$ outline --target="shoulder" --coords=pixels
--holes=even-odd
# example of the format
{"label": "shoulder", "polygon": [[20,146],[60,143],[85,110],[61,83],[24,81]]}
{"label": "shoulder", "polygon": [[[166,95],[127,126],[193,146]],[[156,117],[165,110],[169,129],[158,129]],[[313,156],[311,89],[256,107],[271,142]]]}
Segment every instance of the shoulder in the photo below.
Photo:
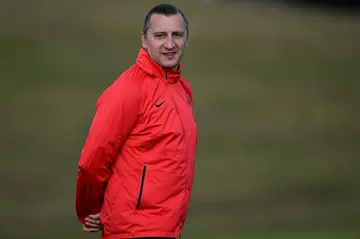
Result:
{"label": "shoulder", "polygon": [[185,87],[191,91],[191,86],[189,82],[182,76],[181,75],[180,80],[184,87]]}
{"label": "shoulder", "polygon": [[145,73],[135,64],[134,64],[121,73],[118,77],[106,90],[107,91],[116,91],[137,92],[141,88],[143,80],[145,76]]}
{"label": "shoulder", "polygon": [[125,86],[132,87],[138,88],[137,87],[141,86],[142,81],[145,75],[143,71],[135,64],[134,64],[119,75],[119,76],[113,84],[116,86],[114,87],[121,87]]}
{"label": "shoulder", "polygon": [[180,79],[180,81],[184,89],[191,98],[191,99],[193,98],[192,91],[190,84],[185,78],[181,76]]}
{"label": "shoulder", "polygon": [[98,99],[98,103],[104,101],[115,101],[119,100],[120,101],[127,100],[136,101],[140,101],[142,96],[141,91],[142,93],[141,87],[142,89],[141,78],[141,73],[137,70],[135,65],[133,65],[120,74],[109,86],[107,86]]}

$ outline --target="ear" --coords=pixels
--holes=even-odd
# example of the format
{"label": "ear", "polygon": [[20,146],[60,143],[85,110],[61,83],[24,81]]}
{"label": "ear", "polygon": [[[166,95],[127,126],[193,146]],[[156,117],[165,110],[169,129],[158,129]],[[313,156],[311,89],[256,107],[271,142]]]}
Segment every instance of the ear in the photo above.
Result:
{"label": "ear", "polygon": [[147,49],[147,41],[146,36],[143,31],[142,33],[141,31],[141,37],[142,45],[144,49]]}

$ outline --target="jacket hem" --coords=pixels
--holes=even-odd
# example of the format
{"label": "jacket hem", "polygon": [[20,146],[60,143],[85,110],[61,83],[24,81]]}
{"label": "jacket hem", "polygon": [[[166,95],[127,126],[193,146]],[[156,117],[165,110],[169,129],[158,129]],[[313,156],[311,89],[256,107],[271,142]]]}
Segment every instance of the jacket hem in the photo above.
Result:
{"label": "jacket hem", "polygon": [[160,232],[162,231],[155,232],[157,231],[153,231],[151,232],[147,232],[129,233],[125,233],[109,234],[107,235],[103,234],[101,235],[101,239],[127,239],[134,238],[153,237],[172,238],[178,238],[180,235],[180,233],[166,232]]}

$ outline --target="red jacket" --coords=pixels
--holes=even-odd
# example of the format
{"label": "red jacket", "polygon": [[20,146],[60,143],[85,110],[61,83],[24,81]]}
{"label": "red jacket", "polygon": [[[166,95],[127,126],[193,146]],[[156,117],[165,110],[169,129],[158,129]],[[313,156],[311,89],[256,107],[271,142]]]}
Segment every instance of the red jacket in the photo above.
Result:
{"label": "red jacket", "polygon": [[103,228],[102,239],[114,239],[140,237],[178,237],[185,221],[192,188],[197,132],[192,106],[192,93],[189,85],[180,74],[181,70],[180,65],[178,71],[165,71],[152,60],[142,48],[139,53],[135,64],[128,69],[110,86],[103,93],[97,101],[96,113],[80,157],[76,193],[76,211],[79,219],[83,224],[85,218],[90,214],[101,212],[100,217]]}

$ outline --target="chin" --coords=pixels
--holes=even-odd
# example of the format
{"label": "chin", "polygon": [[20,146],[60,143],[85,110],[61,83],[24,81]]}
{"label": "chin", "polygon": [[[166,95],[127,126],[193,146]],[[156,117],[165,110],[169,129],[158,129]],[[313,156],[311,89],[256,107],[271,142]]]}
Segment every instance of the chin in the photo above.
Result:
{"label": "chin", "polygon": [[170,61],[172,62],[166,61],[168,62],[162,62],[161,65],[162,67],[167,68],[173,68],[177,66],[178,65],[178,61]]}

